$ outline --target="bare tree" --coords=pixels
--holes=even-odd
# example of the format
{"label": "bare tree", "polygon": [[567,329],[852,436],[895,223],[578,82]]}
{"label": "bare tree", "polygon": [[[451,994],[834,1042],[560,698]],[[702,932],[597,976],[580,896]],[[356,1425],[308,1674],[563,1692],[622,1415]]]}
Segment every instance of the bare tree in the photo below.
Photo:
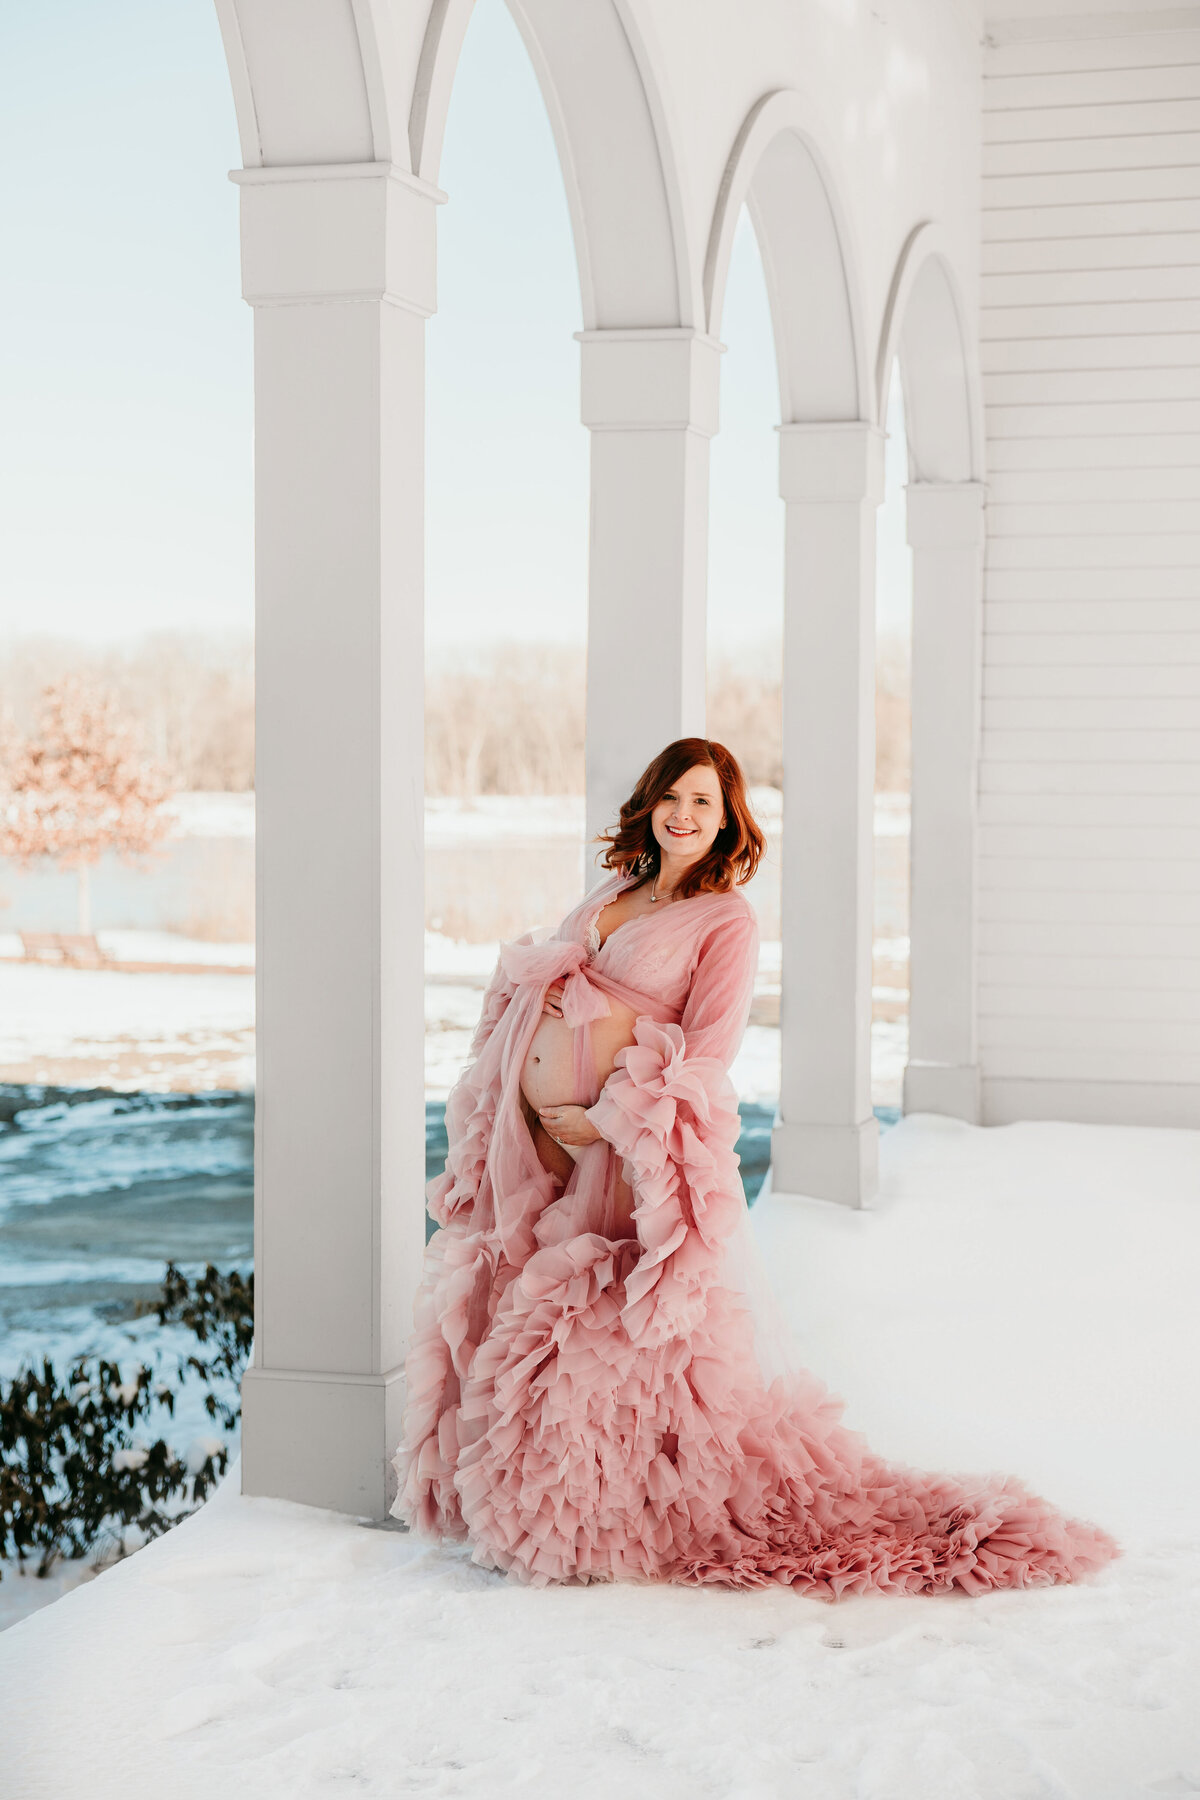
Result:
{"label": "bare tree", "polygon": [[145,755],[140,729],[121,714],[113,694],[79,676],[69,676],[44,688],[41,716],[32,735],[22,740],[9,731],[0,768],[0,852],[23,866],[41,856],[78,871],[78,919],[80,933],[91,932],[89,870],[110,849],[129,862],[148,852],[166,835],[172,821],[164,806],[174,791],[165,773]]}
{"label": "bare tree", "polygon": [[551,645],[494,644],[455,657],[433,660],[426,677],[426,788],[431,795],[578,793],[583,791],[585,663],[583,650]]}

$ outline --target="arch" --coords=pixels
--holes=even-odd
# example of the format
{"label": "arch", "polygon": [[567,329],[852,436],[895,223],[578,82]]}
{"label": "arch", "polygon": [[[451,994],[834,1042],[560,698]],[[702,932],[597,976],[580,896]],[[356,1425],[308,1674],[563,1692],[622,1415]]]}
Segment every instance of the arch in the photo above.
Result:
{"label": "arch", "polygon": [[[505,0],[528,49],[548,109],[567,191],[578,262],[584,330],[698,327],[701,322],[700,286],[688,244],[687,211],[664,84],[656,77],[658,54],[638,0],[575,0],[568,10],[557,0]],[[391,162],[435,186],[455,71],[475,0],[440,0],[401,13],[378,0],[301,0],[285,18],[275,0],[216,0],[246,166]],[[613,140],[612,119],[622,120],[621,136]]]}
{"label": "arch", "polygon": [[978,353],[944,234],[940,226],[928,221],[917,226],[907,239],[897,263],[884,316],[875,371],[878,416],[883,419],[893,358],[899,359],[907,429],[911,483],[955,483],[981,480],[983,465],[983,436]]}
{"label": "arch", "polygon": [[[687,239],[685,199],[663,83],[656,76],[657,57],[648,26],[632,0],[576,0],[568,10],[557,0],[505,0],[531,57],[548,111],[566,186],[580,275],[584,330],[696,327],[701,306]],[[412,171],[435,185],[455,68],[475,0],[439,0],[429,14],[410,124]],[[621,137],[613,139],[612,119],[621,119]]]}
{"label": "arch", "polygon": [[754,105],[736,138],[722,178],[709,237],[703,280],[708,333],[718,338],[735,228],[742,204],[746,204],[756,232],[770,300],[779,372],[781,415],[784,424],[874,420],[876,402],[866,353],[860,285],[850,217],[813,124],[820,115],[802,94],[791,89],[768,93]]}
{"label": "arch", "polygon": [[375,0],[305,0],[288,14],[270,0],[215,0],[230,76],[245,168],[391,161],[391,134],[384,114],[375,35],[370,26]]}

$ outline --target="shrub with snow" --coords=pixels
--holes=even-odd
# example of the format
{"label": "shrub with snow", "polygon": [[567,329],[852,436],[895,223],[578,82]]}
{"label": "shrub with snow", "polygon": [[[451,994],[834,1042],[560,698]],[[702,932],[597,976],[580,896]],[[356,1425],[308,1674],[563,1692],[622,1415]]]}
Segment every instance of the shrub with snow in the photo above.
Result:
{"label": "shrub with snow", "polygon": [[0,1383],[0,1560],[36,1560],[36,1574],[46,1576],[61,1557],[79,1558],[112,1545],[120,1556],[132,1545],[161,1534],[201,1504],[228,1465],[227,1439],[216,1435],[195,1437],[181,1457],[161,1436],[151,1438],[145,1426],[158,1407],[173,1417],[178,1385],[194,1377],[205,1383],[204,1410],[225,1433],[232,1431],[241,1415],[237,1384],[249,1350],[253,1327],[253,1284],[235,1271],[224,1275],[211,1265],[193,1282],[170,1262],[155,1310],[161,1324],[183,1325],[196,1336],[198,1351],[176,1357],[175,1384],[164,1378],[160,1357],[125,1369],[105,1357],[79,1356],[61,1383],[49,1358],[39,1370],[24,1368],[7,1384]]}

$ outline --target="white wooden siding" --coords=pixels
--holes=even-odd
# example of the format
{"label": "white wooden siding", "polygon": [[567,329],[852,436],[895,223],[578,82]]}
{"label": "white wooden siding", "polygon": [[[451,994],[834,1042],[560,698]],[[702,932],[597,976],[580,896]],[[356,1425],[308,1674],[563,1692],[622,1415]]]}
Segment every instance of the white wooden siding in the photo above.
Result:
{"label": "white wooden siding", "polygon": [[989,488],[979,819],[979,1036],[986,1118],[1057,1117],[1200,1124],[1200,7],[1090,18],[1068,3],[1057,21],[1014,0],[996,0],[986,56],[981,330]]}

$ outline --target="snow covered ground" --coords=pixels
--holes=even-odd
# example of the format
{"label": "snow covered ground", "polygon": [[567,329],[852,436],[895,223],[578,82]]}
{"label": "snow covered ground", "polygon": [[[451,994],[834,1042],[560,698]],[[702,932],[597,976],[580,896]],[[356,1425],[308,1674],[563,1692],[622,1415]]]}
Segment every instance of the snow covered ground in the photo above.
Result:
{"label": "snow covered ground", "polygon": [[173,836],[180,838],[254,838],[256,826],[256,798],[253,792],[186,791],[178,793],[165,808],[176,816],[176,824]]}
{"label": "snow covered ground", "polygon": [[[234,966],[253,972],[255,963],[255,947],[253,943],[232,943],[193,938],[171,931],[124,929],[103,929],[96,934],[100,948],[118,963],[210,964],[223,967]],[[0,959],[22,959],[23,951],[20,933],[0,933]]]}
{"label": "snow covered ground", "polygon": [[742,1594],[633,1586],[527,1590],[476,1568],[463,1551],[424,1548],[406,1535],[283,1502],[241,1498],[234,1475],[194,1520],[0,1637],[0,1788],[6,1800],[121,1799],[146,1776],[174,1796],[297,1800],[341,1793],[584,1800],[1132,1800],[1200,1794],[1200,1573],[1197,1265],[1200,1260],[1200,1136],[1194,1133],[1034,1124],[984,1130],[926,1116],[907,1119],[882,1140],[883,1194],[865,1213],[775,1195],[755,1208],[756,1227],[806,1361],[848,1399],[847,1418],[893,1458],[960,1471],[1008,1470],[1119,1535],[1126,1555],[1091,1584],[973,1599],[854,1598],[833,1607],[783,1591]]}
{"label": "snow covered ground", "polygon": [[162,932],[100,932],[101,942],[132,960],[205,962],[219,952],[222,962],[246,962],[246,974],[127,973],[0,961],[0,1078],[6,1082],[108,1087],[124,1092],[145,1089],[200,1092],[217,1088],[251,1089],[254,1081],[254,980],[252,947],[209,943]]}
{"label": "snow covered ground", "polygon": [[[425,835],[427,845],[494,842],[500,840],[564,837],[584,842],[586,801],[583,795],[532,795],[482,795],[471,798],[426,796],[425,804]],[[752,787],[748,793],[754,813],[765,830],[777,831],[782,821],[782,792],[772,787]],[[876,796],[877,829],[880,814],[901,819],[899,827],[886,825],[882,828],[907,831],[908,795]]]}
{"label": "snow covered ground", "polygon": [[[248,1091],[254,1086],[254,986],[252,946],[215,944],[152,932],[100,933],[102,941],[130,960],[197,962],[246,962],[247,974],[152,974],[66,968],[0,960],[0,1081],[116,1089],[201,1092],[232,1088]],[[426,1096],[444,1099],[463,1064],[499,945],[463,943],[426,931]],[[741,1098],[771,1104],[779,1093],[779,1032],[775,1025],[752,1022],[733,1074]],[[876,1105],[899,1104],[907,1041],[906,1019],[877,1019],[873,1029],[873,1097]],[[758,993],[766,1001],[779,999],[779,943],[767,941],[762,946]]]}

